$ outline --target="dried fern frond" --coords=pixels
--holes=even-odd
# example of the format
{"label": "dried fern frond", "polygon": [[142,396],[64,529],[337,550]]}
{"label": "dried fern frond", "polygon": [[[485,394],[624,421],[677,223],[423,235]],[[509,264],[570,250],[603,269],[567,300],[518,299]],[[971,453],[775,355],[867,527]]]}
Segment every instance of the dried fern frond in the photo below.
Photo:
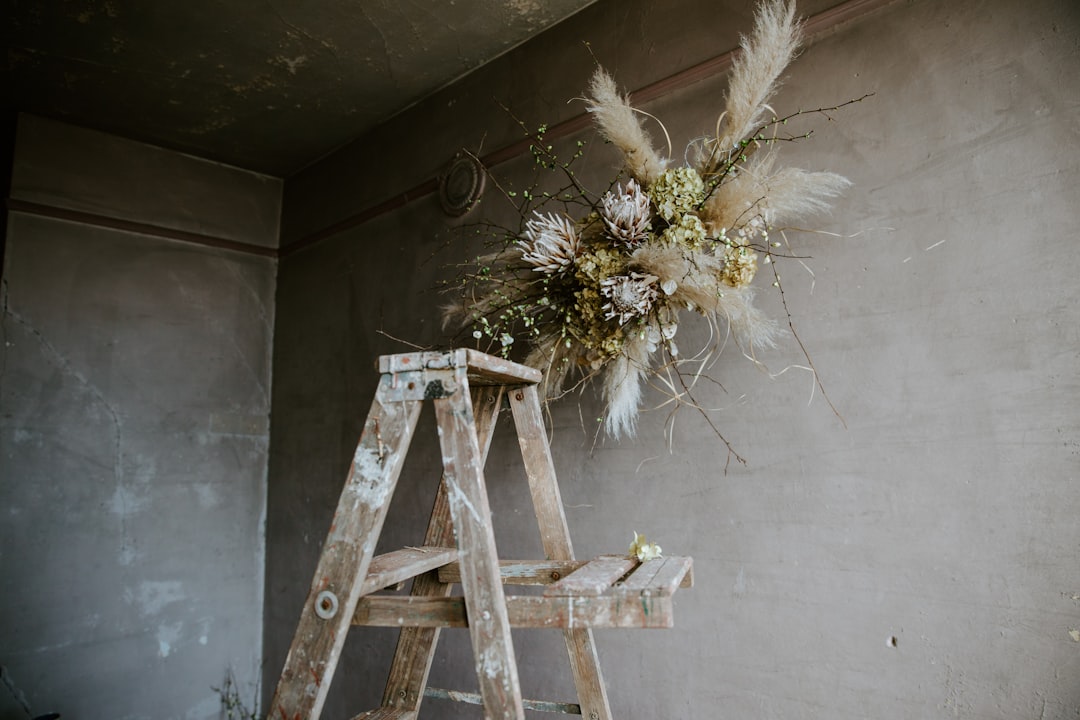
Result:
{"label": "dried fern frond", "polygon": [[649,136],[642,126],[638,114],[630,105],[627,99],[619,93],[614,79],[599,67],[591,80],[587,109],[592,115],[602,135],[622,151],[626,170],[633,178],[646,187],[650,186],[663,170],[665,163],[653,147]]}

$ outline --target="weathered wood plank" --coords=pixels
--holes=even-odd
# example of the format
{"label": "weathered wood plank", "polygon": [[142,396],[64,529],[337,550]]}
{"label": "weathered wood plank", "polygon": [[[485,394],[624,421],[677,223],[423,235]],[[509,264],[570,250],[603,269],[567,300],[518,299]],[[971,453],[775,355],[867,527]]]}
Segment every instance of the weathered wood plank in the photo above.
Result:
{"label": "weathered wood plank", "polygon": [[523,460],[541,536],[541,542],[548,559],[559,560],[574,560],[574,553],[545,428],[536,386],[525,386],[510,390],[509,397]]}
{"label": "weathered wood plank", "polygon": [[417,713],[413,711],[406,710],[399,708],[385,707],[381,707],[370,711],[365,712],[353,718],[353,720],[415,720]]}
{"label": "weathered wood plank", "polygon": [[[584,565],[586,561],[580,560],[500,560],[500,574],[504,585],[547,585],[558,581]],[[439,580],[446,583],[460,583],[460,563],[452,562],[438,568]]]}
{"label": "weathered wood plank", "polygon": [[[652,629],[673,627],[673,604],[671,596],[638,596],[606,595],[597,597],[578,597],[510,596],[505,598],[508,621],[511,627],[525,629],[561,628],[565,629],[612,628]],[[361,598],[354,616],[354,624],[371,627],[470,627],[469,614],[464,597],[428,598],[373,595]]]}
{"label": "weathered wood plank", "polygon": [[[444,477],[462,568],[462,586],[470,611],[469,627],[480,690],[485,702],[485,714],[489,720],[524,720],[520,686],[502,585],[481,456],[471,400],[467,393],[457,392],[450,396],[433,400],[443,459]],[[456,368],[455,374],[459,388],[469,387],[465,368]]]}
{"label": "weathered wood plank", "polygon": [[[545,553],[549,560],[573,560],[574,554],[546,431],[537,386],[529,385],[510,392],[510,402]],[[564,638],[582,714],[591,720],[612,720],[609,700],[600,667],[592,630],[578,626],[564,630]]]}
{"label": "weathered wood plank", "polygon": [[469,371],[470,382],[477,386],[490,384],[505,385],[522,383],[537,384],[542,378],[542,373],[534,368],[470,349],[466,351],[466,358]]}
{"label": "weathered wood plank", "polygon": [[[525,709],[540,712],[580,715],[581,711],[580,705],[573,703],[565,703],[527,699],[523,698],[522,702]],[[478,705],[482,704],[482,697],[477,693],[451,690],[429,687],[425,689],[425,696],[469,704]]]}
{"label": "weathered wood plank", "polygon": [[[384,691],[383,705],[419,711],[441,629],[437,627],[404,627],[401,631],[390,672]],[[504,389],[500,387],[485,387],[471,390],[480,450],[485,461],[489,451],[493,432],[503,401]],[[425,537],[425,545],[450,546],[456,544],[444,477],[440,482]],[[416,577],[410,594],[415,597],[450,597],[453,585],[442,581],[433,572]]]}
{"label": "weathered wood plank", "polygon": [[464,366],[466,361],[465,349],[455,349],[447,351],[423,351],[379,356],[377,365],[379,373],[383,375],[424,370],[425,369],[451,369]]}
{"label": "weathered wood plank", "polygon": [[692,558],[672,556],[653,559],[643,563],[622,583],[613,589],[613,592],[631,594],[647,592],[656,595],[672,595],[688,575],[692,564]]}
{"label": "weathered wood plank", "polygon": [[399,373],[429,369],[433,370],[444,369],[467,368],[467,376],[472,386],[477,387],[490,385],[527,384],[537,384],[542,378],[542,373],[534,368],[471,349],[456,349],[448,351],[427,351],[380,356],[378,363],[379,372],[385,374]]}
{"label": "weathered wood plank", "polygon": [[367,575],[361,589],[361,595],[366,595],[399,583],[445,565],[457,559],[457,550],[453,547],[437,547],[423,546],[402,548],[373,558],[369,567]]}
{"label": "weathered wood plank", "polygon": [[317,720],[321,713],[372,557],[421,407],[420,401],[389,402],[380,383],[368,415],[304,605],[294,638],[267,715],[271,718]]}
{"label": "weathered wood plank", "polygon": [[636,560],[625,556],[603,555],[593,559],[580,568],[561,580],[550,585],[544,591],[545,596],[571,595],[582,596],[597,596],[602,594],[638,564]]}
{"label": "weathered wood plank", "polygon": [[595,628],[654,629],[666,629],[674,626],[674,608],[671,596],[648,597],[643,595],[628,600],[618,596],[582,597],[549,597],[524,596],[508,598],[508,613],[513,627],[526,628],[548,628],[559,627],[567,629],[588,630]]}
{"label": "weathered wood plank", "polygon": [[[503,585],[549,585],[560,580],[585,565],[589,561],[581,560],[500,560],[500,571]],[[438,568],[437,572],[440,582],[449,584],[460,582],[460,563],[453,561]],[[692,560],[688,558],[679,558],[679,560],[691,560],[677,587],[686,588],[693,587],[694,579]]]}

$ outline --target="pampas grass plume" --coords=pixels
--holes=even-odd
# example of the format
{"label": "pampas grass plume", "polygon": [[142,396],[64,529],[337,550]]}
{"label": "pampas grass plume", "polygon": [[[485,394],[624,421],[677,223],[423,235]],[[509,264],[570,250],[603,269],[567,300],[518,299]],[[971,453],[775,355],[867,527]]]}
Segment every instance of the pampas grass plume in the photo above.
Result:
{"label": "pampas grass plume", "polygon": [[625,437],[633,437],[636,432],[636,425],[642,391],[641,384],[649,370],[649,352],[648,343],[641,339],[635,339],[628,342],[621,353],[613,360],[605,371],[603,382],[603,393],[606,403],[605,429],[608,435],[616,440]]}
{"label": "pampas grass plume", "polygon": [[626,169],[633,178],[646,187],[650,186],[664,169],[665,162],[653,147],[649,136],[640,123],[639,116],[625,98],[619,93],[614,79],[602,68],[598,68],[591,81],[587,109],[592,115],[602,135],[622,151]]}
{"label": "pampas grass plume", "polygon": [[777,88],[779,76],[795,56],[800,38],[800,24],[795,20],[795,3],[784,0],[763,0],[757,8],[754,31],[741,39],[742,51],[734,61],[728,89],[723,128],[717,138],[720,151],[730,148],[738,141],[758,129],[767,103]]}
{"label": "pampas grass plume", "polygon": [[796,168],[786,168],[773,172],[776,154],[771,153],[742,168],[740,173],[716,188],[701,211],[703,221],[711,232],[718,234],[721,228],[729,231],[743,224],[754,216],[760,214],[769,226],[779,225],[807,216],[825,212],[831,208],[830,200],[838,196],[852,184],[843,176],[829,172],[811,172]]}
{"label": "pampas grass plume", "polygon": [[767,179],[766,186],[765,221],[771,225],[781,225],[799,218],[828,211],[831,206],[829,200],[838,196],[852,184],[848,179],[835,173],[827,172],[811,172],[796,168],[784,168]]}

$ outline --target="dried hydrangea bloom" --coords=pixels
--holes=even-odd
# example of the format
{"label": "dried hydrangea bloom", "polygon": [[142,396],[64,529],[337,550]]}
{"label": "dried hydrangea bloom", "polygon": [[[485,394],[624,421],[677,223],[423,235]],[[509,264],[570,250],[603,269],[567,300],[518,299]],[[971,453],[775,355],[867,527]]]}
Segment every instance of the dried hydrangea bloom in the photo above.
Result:
{"label": "dried hydrangea bloom", "polygon": [[555,273],[572,266],[581,246],[574,225],[568,218],[551,213],[545,216],[534,211],[535,218],[527,222],[523,240],[517,242],[522,251],[521,259],[534,266],[533,271]]}
{"label": "dried hydrangea bloom", "polygon": [[730,241],[724,251],[724,265],[720,280],[729,286],[739,288],[748,286],[756,276],[757,268],[758,254],[746,245]]}
{"label": "dried hydrangea bloom", "polygon": [[634,180],[629,179],[624,190],[620,185],[616,185],[615,189],[606,193],[602,200],[602,218],[608,233],[616,243],[632,249],[638,246],[648,238],[648,233],[651,228],[649,197]]}
{"label": "dried hydrangea bloom", "polygon": [[647,315],[658,295],[656,284],[658,278],[653,275],[645,275],[633,272],[627,275],[617,275],[604,279],[601,283],[601,294],[610,300],[602,308],[605,312],[605,318],[609,320],[618,317],[620,325],[635,317]]}
{"label": "dried hydrangea bloom", "polygon": [[706,238],[707,232],[705,227],[701,220],[695,215],[687,213],[681,216],[661,233],[661,240],[672,245],[680,245],[692,250],[700,250]]}
{"label": "dried hydrangea bloom", "polygon": [[658,213],[664,220],[671,222],[684,214],[693,212],[704,199],[705,191],[704,182],[696,170],[688,167],[678,167],[664,171],[650,189],[649,195]]}

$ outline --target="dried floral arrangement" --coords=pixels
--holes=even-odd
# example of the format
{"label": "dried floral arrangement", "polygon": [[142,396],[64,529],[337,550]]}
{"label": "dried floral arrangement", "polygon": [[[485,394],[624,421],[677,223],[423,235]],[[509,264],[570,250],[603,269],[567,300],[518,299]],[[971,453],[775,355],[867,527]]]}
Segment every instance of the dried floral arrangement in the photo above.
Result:
{"label": "dried floral arrangement", "polygon": [[[578,179],[570,165],[582,154],[583,141],[570,161],[562,161],[544,140],[545,127],[533,135],[532,152],[540,168],[560,174],[566,183],[558,192],[503,192],[518,201],[520,227],[493,229],[497,250],[481,258],[451,285],[462,294],[445,314],[488,350],[508,355],[520,339],[530,344],[524,362],[545,371],[544,394],[550,400],[598,378],[606,406],[603,422],[609,436],[633,435],[646,381],[666,392],[668,403],[697,406],[734,456],[742,460],[693,398],[692,390],[729,339],[754,363],[759,350],[773,346],[782,325],[755,307],[753,282],[760,268],[789,257],[782,228],[806,215],[823,211],[850,183],[838,174],[776,167],[778,143],[799,138],[780,133],[787,120],[799,114],[826,113],[849,103],[778,118],[768,104],[800,43],[800,28],[792,1],[764,0],[757,8],[753,33],[742,38],[741,51],[733,64],[724,106],[712,135],[690,142],[681,165],[666,157],[656,149],[644,125],[656,119],[632,107],[603,68],[596,71],[585,101],[600,134],[622,152],[623,168],[604,192],[592,192]],[[681,311],[695,312],[707,319],[713,338],[691,358],[680,354],[676,341]],[[783,291],[774,265],[771,284]]]}

